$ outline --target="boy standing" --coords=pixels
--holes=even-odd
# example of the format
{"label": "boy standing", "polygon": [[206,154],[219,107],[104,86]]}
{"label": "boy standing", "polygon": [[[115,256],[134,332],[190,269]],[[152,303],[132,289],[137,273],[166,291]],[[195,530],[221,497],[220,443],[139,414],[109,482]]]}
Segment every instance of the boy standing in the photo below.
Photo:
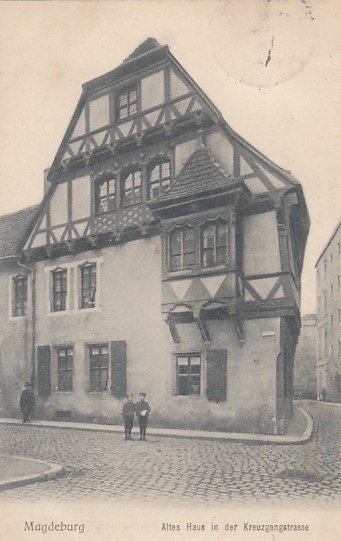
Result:
{"label": "boy standing", "polygon": [[151,410],[149,404],[145,399],[146,397],[146,393],[142,392],[139,395],[139,402],[137,402],[135,410],[138,417],[140,432],[140,436],[139,441],[146,441],[146,430],[148,423],[148,417]]}
{"label": "boy standing", "polygon": [[128,393],[127,397],[128,401],[124,403],[122,411],[122,415],[124,419],[125,435],[125,440],[132,440],[131,433],[131,431],[133,427],[134,416],[135,412],[135,405],[133,401],[133,395]]}

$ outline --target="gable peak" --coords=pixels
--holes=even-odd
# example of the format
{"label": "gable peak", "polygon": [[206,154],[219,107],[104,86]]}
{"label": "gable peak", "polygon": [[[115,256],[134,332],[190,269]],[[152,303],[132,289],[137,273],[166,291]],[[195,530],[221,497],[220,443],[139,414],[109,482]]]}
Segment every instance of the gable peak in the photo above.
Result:
{"label": "gable peak", "polygon": [[162,48],[161,47],[161,46],[155,38],[153,38],[149,37],[138,46],[124,61],[124,63],[128,62],[137,58],[142,55],[147,53],[153,50]]}

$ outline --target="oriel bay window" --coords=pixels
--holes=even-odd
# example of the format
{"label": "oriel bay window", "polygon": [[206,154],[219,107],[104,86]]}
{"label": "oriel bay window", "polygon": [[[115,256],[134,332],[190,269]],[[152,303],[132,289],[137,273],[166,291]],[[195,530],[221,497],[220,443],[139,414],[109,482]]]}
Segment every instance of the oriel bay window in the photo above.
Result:
{"label": "oriel bay window", "polygon": [[58,390],[64,392],[69,392],[73,390],[73,347],[65,347],[57,350],[57,360],[58,364],[57,368],[58,384]]}
{"label": "oriel bay window", "polygon": [[80,277],[81,281],[80,294],[80,308],[91,308],[95,307],[96,303],[96,263],[85,263],[80,269]]}
{"label": "oriel bay window", "polygon": [[171,164],[168,158],[165,157],[158,160],[152,161],[148,168],[148,199],[153,199],[162,193],[170,186],[171,180]]}
{"label": "oriel bay window", "polygon": [[93,345],[89,346],[90,366],[90,391],[104,392],[108,390],[108,377],[109,355],[108,344],[103,344],[101,345]]}
{"label": "oriel bay window", "polygon": [[201,392],[201,357],[198,355],[177,355],[177,394],[183,396],[200,396]]}
{"label": "oriel bay window", "polygon": [[142,178],[141,169],[137,168],[130,168],[124,171],[122,174],[121,188],[122,192],[122,206],[127,206],[133,204],[138,203],[142,201]]}
{"label": "oriel bay window", "polygon": [[169,270],[172,271],[182,270],[190,268],[195,262],[195,231],[193,227],[187,225],[181,228],[175,227],[169,234]]}
{"label": "oriel bay window", "polygon": [[13,278],[12,285],[12,289],[13,293],[12,298],[12,317],[18,317],[26,315],[27,291],[27,280],[26,276],[18,276]]}
{"label": "oriel bay window", "polygon": [[96,214],[99,214],[113,210],[115,210],[116,206],[116,179],[114,178],[105,180],[97,181],[95,188],[95,210]]}
{"label": "oriel bay window", "polygon": [[207,222],[201,229],[201,263],[203,267],[209,267],[227,264],[228,256],[228,231],[227,222],[221,219],[214,222]]}
{"label": "oriel bay window", "polygon": [[66,310],[67,286],[67,269],[57,269],[52,272],[52,304],[51,308],[53,312],[58,312]]}

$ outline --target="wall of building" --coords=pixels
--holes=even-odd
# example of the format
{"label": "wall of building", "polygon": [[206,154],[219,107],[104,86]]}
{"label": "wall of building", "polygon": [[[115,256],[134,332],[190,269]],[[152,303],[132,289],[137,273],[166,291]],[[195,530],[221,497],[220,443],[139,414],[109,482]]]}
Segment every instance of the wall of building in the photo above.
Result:
{"label": "wall of building", "polygon": [[327,394],[327,399],[339,402],[341,401],[341,389],[340,385],[341,365],[341,227],[340,224],[332,238],[322,254],[316,266],[317,286],[317,319],[318,341],[317,376],[317,389],[318,397],[321,398],[321,389],[325,387]]}
{"label": "wall of building", "polygon": [[[31,310],[31,287],[28,288],[27,316],[13,317],[12,308],[12,278],[19,275],[27,275],[27,271],[17,265],[15,260],[9,260],[6,262],[1,262],[0,269],[0,327],[1,331],[0,338],[0,410],[10,415],[19,415],[19,409],[18,405],[20,393],[26,381],[30,381],[32,370],[31,362],[32,354],[32,321],[30,316]],[[30,279],[28,275],[28,281],[30,285]]]}
{"label": "wall of building", "polygon": [[316,315],[314,314],[303,316],[301,320],[302,324],[295,357],[294,372],[294,392],[297,398],[307,398],[316,399],[316,389],[317,381],[316,370],[317,348],[317,336]]}

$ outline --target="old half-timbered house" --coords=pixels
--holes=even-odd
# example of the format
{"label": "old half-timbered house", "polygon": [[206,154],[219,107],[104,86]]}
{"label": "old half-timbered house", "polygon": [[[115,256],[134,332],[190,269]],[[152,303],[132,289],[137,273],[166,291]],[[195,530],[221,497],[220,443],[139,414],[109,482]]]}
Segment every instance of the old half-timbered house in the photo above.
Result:
{"label": "old half-timbered house", "polygon": [[[2,282],[3,298],[12,311],[3,328],[16,327],[20,340],[8,331],[1,338],[2,388],[11,389],[15,402],[22,382],[14,379],[31,377],[37,397],[39,415],[57,418],[118,420],[125,392],[146,392],[152,407],[151,423],[157,426],[283,433],[291,414],[294,353],[300,328],[300,279],[309,221],[301,185],[286,171],[280,168],[241,138],[226,123],[220,113],[165,46],[161,46],[153,39],[147,39],[118,68],[83,85],[82,95],[47,177],[47,192],[17,250],[16,270]],[[25,355],[21,352],[22,332],[31,333]],[[24,314],[16,307],[23,288],[26,296]],[[8,369],[14,358],[26,364],[18,371]]]}

